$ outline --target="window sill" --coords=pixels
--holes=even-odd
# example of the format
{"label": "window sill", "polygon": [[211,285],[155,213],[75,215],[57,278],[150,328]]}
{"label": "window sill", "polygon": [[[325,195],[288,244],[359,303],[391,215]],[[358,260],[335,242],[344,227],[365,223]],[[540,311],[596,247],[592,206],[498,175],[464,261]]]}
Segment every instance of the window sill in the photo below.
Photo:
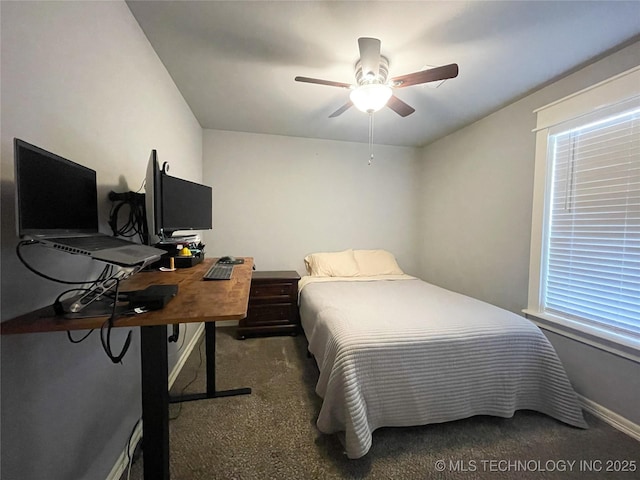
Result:
{"label": "window sill", "polygon": [[541,328],[599,349],[630,360],[640,364],[640,340],[633,339],[628,337],[620,336],[571,320],[550,314],[528,309],[523,309],[525,316]]}

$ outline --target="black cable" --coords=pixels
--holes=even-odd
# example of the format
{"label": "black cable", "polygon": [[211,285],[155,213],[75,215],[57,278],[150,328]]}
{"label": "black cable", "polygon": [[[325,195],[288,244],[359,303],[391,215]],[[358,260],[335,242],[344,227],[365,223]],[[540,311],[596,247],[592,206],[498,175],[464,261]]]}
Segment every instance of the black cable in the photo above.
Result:
{"label": "black cable", "polygon": [[110,267],[107,265],[99,277],[95,280],[73,281],[60,280],[40,272],[26,262],[20,251],[22,246],[27,245],[34,245],[39,243],[39,242],[31,240],[30,241],[24,240],[18,243],[16,247],[16,252],[17,256],[24,266],[32,272],[41,277],[54,282],[71,285],[94,284],[102,280],[102,277],[106,269]]}
{"label": "black cable", "polygon": [[70,331],[68,330],[66,331],[67,335],[70,342],[76,344],[80,343],[88,338],[94,330],[92,328],[85,336],[78,340],[73,339]]}
{"label": "black cable", "polygon": [[[110,218],[114,219],[113,223],[110,223],[114,235],[118,235],[127,237],[131,237],[137,234],[136,225],[136,213],[132,204],[127,202],[121,202],[112,207],[110,214]],[[120,209],[124,206],[129,206],[130,208],[128,217],[126,223],[121,227],[117,227],[117,219]]]}
{"label": "black cable", "polygon": [[[146,213],[145,194],[136,192],[117,193],[113,191],[109,193],[109,198],[113,203],[110,213],[108,222],[114,236],[132,237],[138,235],[143,244],[148,244],[149,238]],[[129,206],[129,213],[123,226],[118,226],[118,216],[122,207]]]}
{"label": "black cable", "polygon": [[132,465],[135,459],[135,452],[137,447],[137,443],[134,449],[133,456],[131,453],[131,442],[134,433],[138,425],[143,419],[139,418],[134,425],[130,433],[129,437],[127,441],[126,449],[127,453],[127,462],[128,466],[127,471],[127,480],[129,480]]}
{"label": "black cable", "polygon": [[177,352],[180,352],[184,346],[185,345],[186,337],[186,331],[185,334],[182,335],[182,342],[180,346],[178,347]]}
{"label": "black cable", "polygon": [[[92,282],[88,282],[92,287],[79,288],[66,290],[57,296],[53,304],[54,311],[58,315],[62,315],[66,313],[62,304],[61,299],[64,295],[68,293],[73,291],[84,292],[90,292],[93,287],[96,283],[101,282],[108,278],[112,274],[113,270],[113,265],[106,265],[103,269],[99,276],[96,280]],[[103,296],[111,296],[111,294],[107,292],[100,294]]]}
{"label": "black cable", "polygon": [[[202,357],[202,346],[204,342],[204,339],[202,339],[199,344],[199,363],[195,371],[195,374],[192,380],[190,381],[181,389],[180,396],[183,396],[186,389],[196,381],[198,377],[198,373],[202,365],[203,358]],[[183,402],[178,402],[178,411],[174,417],[169,417],[169,420],[175,420],[180,416]]]}
{"label": "black cable", "polygon": [[[129,463],[132,458],[131,451],[130,452],[131,446],[131,441],[133,437],[133,435],[137,427],[141,420],[141,418],[139,418],[134,425],[131,431],[127,441],[127,463]],[[134,447],[134,451],[135,453],[135,449]]]}
{"label": "black cable", "polygon": [[[129,348],[131,342],[132,330],[129,331],[123,347],[120,353],[116,355],[113,354],[110,343],[111,333],[113,323],[117,318],[117,307],[119,288],[120,281],[116,280],[115,296],[111,315],[101,328],[100,335],[103,348],[108,357],[112,360],[113,363],[121,363],[122,359],[126,354]],[[107,328],[107,334],[106,341],[104,335],[105,325]]]}
{"label": "black cable", "polygon": [[62,315],[66,313],[62,304],[61,297],[68,293],[76,291],[79,292],[87,292],[91,289],[87,288],[78,288],[74,289],[71,289],[64,291],[55,298],[53,305],[54,310],[57,315]]}
{"label": "black cable", "polygon": [[168,343],[177,342],[180,336],[180,328],[179,324],[173,324],[172,327],[172,335],[168,337]]}
{"label": "black cable", "polygon": [[[54,302],[54,311],[61,316],[64,312],[61,302],[61,297],[70,292],[77,291],[82,292],[86,292],[90,290],[87,288],[83,288],[81,289],[70,289],[63,292],[59,295]],[[94,330],[92,329],[81,338],[77,340],[72,337],[71,331],[67,330],[66,332],[68,339],[71,343],[77,344],[82,342],[88,338]]]}
{"label": "black cable", "polygon": [[[118,355],[113,355],[110,344],[111,330],[114,322],[117,317],[117,305],[119,289],[119,280],[116,280],[116,288],[113,303],[112,313],[101,329],[101,341],[105,351],[111,360],[115,363],[120,363],[122,359],[128,351],[131,341],[132,332],[130,330],[121,351]],[[87,284],[94,285],[106,279],[111,274],[113,266],[109,265],[105,266],[97,279],[93,280],[77,281],[72,281],[60,280],[40,272],[26,262],[20,251],[22,246],[37,244],[37,241],[28,241],[24,240],[19,242],[16,247],[16,254],[25,267],[37,275],[48,280],[63,284],[74,285],[83,285]],[[77,289],[70,289],[58,295],[54,303],[54,310],[59,314],[64,313],[62,308],[61,301],[62,296],[73,291],[90,291],[90,288],[79,288]],[[90,330],[84,337],[79,340],[74,340],[69,330],[67,333],[68,339],[73,343],[79,343],[83,341],[94,331]],[[107,292],[104,292],[98,295],[110,297],[112,295]],[[104,328],[107,324],[107,339],[104,338]]]}

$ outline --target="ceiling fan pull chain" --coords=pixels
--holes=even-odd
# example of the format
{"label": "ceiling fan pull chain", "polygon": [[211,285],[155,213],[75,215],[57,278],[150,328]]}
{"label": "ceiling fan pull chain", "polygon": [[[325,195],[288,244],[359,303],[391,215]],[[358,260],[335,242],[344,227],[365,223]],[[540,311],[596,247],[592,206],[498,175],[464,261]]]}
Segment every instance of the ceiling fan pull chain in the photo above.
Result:
{"label": "ceiling fan pull chain", "polygon": [[373,150],[373,112],[369,112],[369,150],[370,156],[368,164],[370,166],[374,157]]}

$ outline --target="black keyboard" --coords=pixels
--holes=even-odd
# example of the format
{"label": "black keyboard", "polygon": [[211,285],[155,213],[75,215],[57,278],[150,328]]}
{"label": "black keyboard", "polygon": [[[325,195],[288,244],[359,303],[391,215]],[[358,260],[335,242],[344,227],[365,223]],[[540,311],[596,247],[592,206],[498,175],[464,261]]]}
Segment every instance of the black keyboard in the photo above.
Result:
{"label": "black keyboard", "polygon": [[227,264],[215,264],[204,274],[203,279],[206,280],[228,280],[231,278],[233,270],[233,265]]}

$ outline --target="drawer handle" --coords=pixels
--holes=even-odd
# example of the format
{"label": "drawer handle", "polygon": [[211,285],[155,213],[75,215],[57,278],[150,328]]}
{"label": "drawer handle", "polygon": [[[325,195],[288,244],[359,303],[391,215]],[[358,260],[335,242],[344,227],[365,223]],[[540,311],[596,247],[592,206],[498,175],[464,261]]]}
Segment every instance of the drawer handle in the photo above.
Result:
{"label": "drawer handle", "polygon": [[[287,288],[283,288],[276,292],[271,291],[271,295],[289,295],[290,291]],[[268,295],[269,291],[268,290],[264,290],[256,288],[257,289],[254,289],[252,293],[257,296],[260,295],[267,293]]]}

